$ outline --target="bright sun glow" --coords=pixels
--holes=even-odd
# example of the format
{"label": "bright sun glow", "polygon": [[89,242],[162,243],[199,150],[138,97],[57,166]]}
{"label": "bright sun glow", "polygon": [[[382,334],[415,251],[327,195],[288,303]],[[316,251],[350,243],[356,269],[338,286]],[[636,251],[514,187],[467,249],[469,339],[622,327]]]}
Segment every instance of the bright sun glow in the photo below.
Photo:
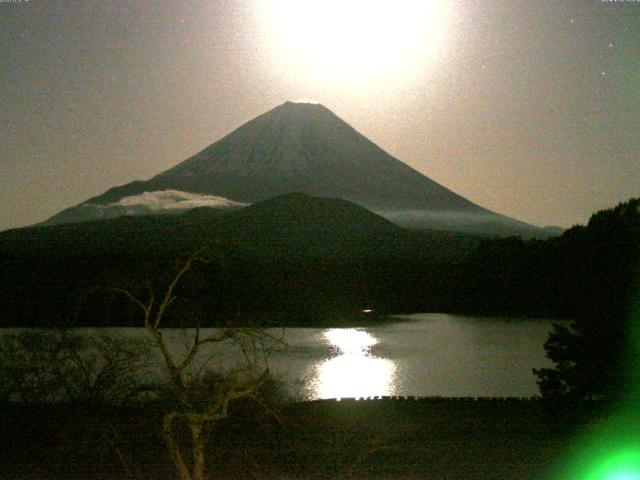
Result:
{"label": "bright sun glow", "polygon": [[301,79],[318,80],[328,83],[342,81],[365,83],[394,79],[413,73],[429,62],[442,46],[449,18],[448,2],[439,0],[264,0],[258,13],[265,29],[265,42],[269,43],[274,58],[286,72]]}

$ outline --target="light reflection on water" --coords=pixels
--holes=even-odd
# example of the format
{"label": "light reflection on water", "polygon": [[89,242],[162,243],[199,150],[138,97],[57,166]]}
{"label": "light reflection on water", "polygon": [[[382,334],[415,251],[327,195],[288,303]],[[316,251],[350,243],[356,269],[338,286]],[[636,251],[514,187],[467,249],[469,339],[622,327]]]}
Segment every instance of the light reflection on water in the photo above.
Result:
{"label": "light reflection on water", "polygon": [[[292,394],[308,400],[323,398],[365,397],[383,395],[443,396],[448,397],[473,396],[509,396],[526,397],[539,394],[532,368],[545,368],[553,366],[545,353],[544,344],[554,323],[563,322],[559,319],[536,320],[480,318],[428,313],[395,317],[383,325],[349,329],[291,328],[273,330],[274,336],[285,335],[286,349],[269,357],[271,372],[290,383]],[[204,348],[195,366],[195,372],[204,364],[215,370],[225,370],[243,360],[228,350],[212,344]],[[128,339],[151,340],[142,328],[77,328],[78,333],[90,335],[108,334]],[[165,329],[165,337],[172,350],[181,355],[188,351],[188,340],[193,338],[193,330]],[[159,363],[150,362],[145,371],[154,382],[156,373],[164,375],[159,353],[152,349]],[[0,335],[19,332],[23,329],[0,329]],[[203,329],[202,335],[212,334],[214,329]]]}
{"label": "light reflection on water", "polygon": [[377,339],[369,333],[359,329],[352,328],[348,329],[329,329],[323,332],[323,339],[331,348],[336,355],[314,366],[309,384],[310,396],[314,398],[333,398],[377,396],[394,394],[395,363],[389,360],[375,357],[371,351],[371,347],[378,343]]}

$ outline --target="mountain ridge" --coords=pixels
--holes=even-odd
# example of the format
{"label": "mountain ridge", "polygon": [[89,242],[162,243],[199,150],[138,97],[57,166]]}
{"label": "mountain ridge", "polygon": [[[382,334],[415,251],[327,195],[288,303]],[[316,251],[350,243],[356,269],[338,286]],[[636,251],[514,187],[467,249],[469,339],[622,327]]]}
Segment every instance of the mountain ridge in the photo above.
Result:
{"label": "mountain ridge", "polygon": [[[194,155],[146,181],[136,181],[113,188],[80,204],[65,210],[45,221],[44,225],[85,220],[98,215],[97,206],[103,209],[127,198],[148,192],[179,191],[202,195],[212,195],[237,203],[254,203],[291,192],[302,192],[310,195],[349,200],[405,226],[478,233],[521,234],[529,235],[542,234],[543,230],[492,212],[470,201],[432,180],[389,154],[322,105],[287,102],[250,120]],[[407,215],[403,212],[421,212],[425,215]],[[448,214],[434,219],[433,212]]]}
{"label": "mountain ridge", "polygon": [[[214,260],[202,264],[191,275],[182,293],[195,302],[204,302],[208,325],[219,325],[236,315],[236,305],[257,319],[274,314],[294,317],[305,324],[312,324],[315,318],[335,317],[360,311],[375,300],[379,306],[399,302],[405,289],[393,286],[404,270],[431,272],[430,266],[461,256],[479,242],[477,238],[407,230],[351,202],[292,193],[247,206],[221,216],[218,209],[203,207],[178,215],[131,216],[42,227],[28,227],[0,232],[0,287],[4,293],[0,299],[0,306],[5,324],[26,326],[63,325],[71,321],[78,325],[135,325],[137,311],[126,314],[111,305],[101,289],[123,286],[137,288],[154,282],[161,285],[170,280],[178,261],[197,251]],[[89,313],[75,317],[79,301],[84,303],[89,291],[100,292],[96,299],[98,307],[90,307]]]}

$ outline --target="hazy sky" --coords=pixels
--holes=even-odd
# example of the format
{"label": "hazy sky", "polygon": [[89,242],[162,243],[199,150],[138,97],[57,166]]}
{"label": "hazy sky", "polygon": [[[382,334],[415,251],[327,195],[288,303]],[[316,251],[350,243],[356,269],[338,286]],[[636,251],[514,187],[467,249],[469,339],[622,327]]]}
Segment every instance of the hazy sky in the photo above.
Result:
{"label": "hazy sky", "polygon": [[[432,11],[422,26],[430,31],[415,33],[417,14],[393,11],[416,3],[365,1],[319,2],[316,10],[300,11],[290,3],[276,0],[220,1],[1,0],[0,11],[0,230],[37,222],[116,185],[147,178],[182,161],[255,116],[291,99],[319,101],[385,150],[445,186],[488,209],[539,225],[584,223],[593,212],[640,194],[640,1],[454,1]],[[312,0],[297,0],[313,7]]]}

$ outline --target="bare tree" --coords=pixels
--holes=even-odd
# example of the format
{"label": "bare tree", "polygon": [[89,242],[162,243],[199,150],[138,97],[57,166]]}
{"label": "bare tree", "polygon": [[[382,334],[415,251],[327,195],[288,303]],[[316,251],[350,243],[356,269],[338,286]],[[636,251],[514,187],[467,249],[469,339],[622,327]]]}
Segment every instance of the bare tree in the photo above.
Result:
{"label": "bare tree", "polygon": [[[103,333],[53,329],[23,329],[0,332],[0,401],[22,404],[21,408],[30,408],[24,405],[34,402],[38,405],[50,403],[60,403],[68,414],[61,436],[54,442],[46,442],[42,447],[52,453],[52,457],[67,459],[73,464],[92,468],[109,467],[113,452],[127,475],[131,475],[129,458],[121,445],[122,433],[117,421],[100,413],[105,405],[124,404],[137,397],[140,384],[150,359],[149,351],[144,342],[134,338],[122,338]],[[25,438],[29,438],[29,428],[34,428],[46,437],[49,426],[28,423],[25,428]],[[52,417],[42,416],[60,427],[59,419],[55,413]],[[10,421],[20,421],[20,415],[14,419],[9,413]],[[52,412],[63,412],[58,408],[53,408]],[[83,463],[90,458],[90,463]]]}
{"label": "bare tree", "polygon": [[[166,287],[157,295],[149,284],[145,295],[139,295],[128,289],[118,288],[111,289],[123,295],[141,312],[143,325],[160,353],[167,381],[163,385],[148,386],[165,400],[168,406],[163,416],[163,434],[166,445],[181,480],[204,480],[206,467],[205,448],[207,441],[206,430],[212,423],[228,417],[230,404],[236,399],[251,398],[261,402],[258,392],[270,376],[268,358],[270,350],[282,346],[281,336],[273,335],[269,330],[255,327],[218,328],[205,331],[197,323],[193,328],[183,331],[188,335],[186,348],[180,351],[168,339],[162,324],[167,312],[178,299],[176,288],[197,263],[209,263],[199,254],[191,256],[184,261]],[[185,451],[184,442],[180,442],[179,432],[186,427],[190,437],[189,448]],[[226,359],[227,364],[219,370],[212,368],[212,360]]]}
{"label": "bare tree", "polygon": [[96,335],[83,334],[64,329],[36,330],[27,330],[3,333],[0,339],[0,368],[3,372],[0,382],[0,399],[24,402],[51,402],[82,401],[112,403],[125,402],[137,394],[139,378],[143,375],[148,352],[143,343],[132,339],[125,341],[106,334]]}

